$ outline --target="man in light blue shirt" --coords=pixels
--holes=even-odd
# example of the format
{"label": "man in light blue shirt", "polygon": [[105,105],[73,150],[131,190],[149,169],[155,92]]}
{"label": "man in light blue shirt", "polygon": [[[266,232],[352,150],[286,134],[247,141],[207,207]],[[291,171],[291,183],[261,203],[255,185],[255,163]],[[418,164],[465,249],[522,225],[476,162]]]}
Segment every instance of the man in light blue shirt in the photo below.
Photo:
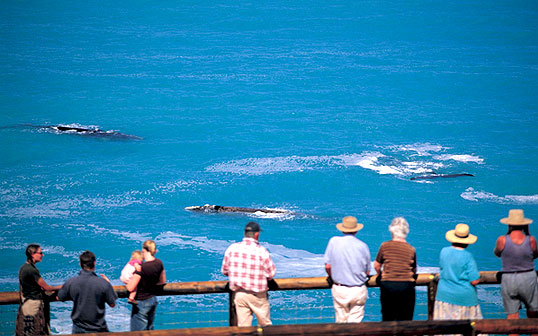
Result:
{"label": "man in light blue shirt", "polygon": [[343,217],[342,223],[336,225],[337,229],[341,231],[345,235],[332,237],[329,242],[324,255],[326,272],[332,279],[334,284],[331,289],[336,318],[336,323],[356,322],[361,322],[364,316],[364,308],[368,295],[365,284],[368,279],[371,261],[369,247],[355,236],[357,232],[363,228],[363,224],[358,223],[356,218],[352,216]]}

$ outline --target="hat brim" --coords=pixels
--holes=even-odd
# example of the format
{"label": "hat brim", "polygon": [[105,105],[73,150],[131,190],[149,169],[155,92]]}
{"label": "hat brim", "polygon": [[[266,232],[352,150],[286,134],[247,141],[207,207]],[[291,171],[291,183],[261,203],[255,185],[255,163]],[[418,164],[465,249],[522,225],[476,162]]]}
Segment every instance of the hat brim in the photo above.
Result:
{"label": "hat brim", "polygon": [[525,218],[524,217],[522,221],[518,221],[518,222],[511,221],[511,218],[507,217],[501,219],[500,222],[507,225],[512,225],[516,226],[521,225],[528,225],[532,223],[534,221],[531,219]]}
{"label": "hat brim", "polygon": [[344,227],[343,223],[338,223],[336,226],[339,231],[349,233],[353,232],[357,232],[361,230],[364,226],[363,224],[359,223],[358,222],[356,227],[352,229],[346,228]]}
{"label": "hat brim", "polygon": [[470,234],[465,238],[462,238],[455,235],[455,230],[451,230],[446,233],[445,237],[449,242],[453,243],[468,244],[468,245],[473,244],[477,241],[477,236]]}

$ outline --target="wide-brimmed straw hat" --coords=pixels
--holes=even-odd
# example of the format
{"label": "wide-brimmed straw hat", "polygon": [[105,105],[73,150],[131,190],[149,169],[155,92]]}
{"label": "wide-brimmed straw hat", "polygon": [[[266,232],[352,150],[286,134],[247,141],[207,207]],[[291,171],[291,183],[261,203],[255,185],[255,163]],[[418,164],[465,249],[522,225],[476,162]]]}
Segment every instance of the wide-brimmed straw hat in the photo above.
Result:
{"label": "wide-brimmed straw hat", "polygon": [[459,243],[468,245],[473,244],[477,241],[477,236],[473,235],[469,233],[469,225],[462,223],[457,224],[454,230],[449,230],[445,236],[448,241],[452,243]]}
{"label": "wide-brimmed straw hat", "polygon": [[528,225],[532,223],[534,221],[531,219],[526,218],[525,219],[523,210],[519,209],[510,209],[508,217],[504,218],[503,218],[499,221],[504,224],[517,226],[520,225]]}
{"label": "wide-brimmed straw hat", "polygon": [[356,218],[352,216],[347,216],[343,218],[342,223],[338,223],[336,226],[339,231],[347,233],[356,232],[357,232],[363,228],[365,226],[362,224],[357,222],[357,218]]}

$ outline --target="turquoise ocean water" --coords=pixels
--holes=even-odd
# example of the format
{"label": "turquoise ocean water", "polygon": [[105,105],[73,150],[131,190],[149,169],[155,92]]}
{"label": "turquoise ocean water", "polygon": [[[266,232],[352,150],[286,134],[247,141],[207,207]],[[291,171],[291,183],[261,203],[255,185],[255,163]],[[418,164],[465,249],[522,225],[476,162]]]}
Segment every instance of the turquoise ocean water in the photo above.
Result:
{"label": "turquoise ocean water", "polygon": [[[412,229],[407,241],[416,247],[421,272],[437,271],[439,250],[448,244],[443,234],[462,221],[480,238],[470,249],[481,270],[499,270],[500,262],[492,253],[495,239],[507,229],[498,221],[512,208],[524,208],[526,216],[538,221],[538,3],[534,1],[245,1],[186,1],[43,2],[7,1],[0,2],[0,235],[0,290],[11,291],[18,289],[17,270],[24,261],[24,247],[32,241],[43,245],[45,260],[38,265],[46,282],[59,285],[79,271],[77,255],[88,248],[98,256],[97,270],[119,284],[119,275],[131,252],[146,239],[155,239],[170,282],[221,280],[220,266],[225,247],[241,238],[245,223],[256,219],[264,229],[261,238],[277,264],[277,277],[322,276],[324,248],[343,215],[355,215],[365,226],[358,236],[369,245],[373,259],[381,242],[390,238],[387,228],[393,216],[406,216]],[[227,309],[227,296],[161,298],[156,328],[207,326],[196,322],[196,311]],[[331,305],[326,291],[270,295],[275,323],[288,323],[283,307]],[[288,209],[298,214],[281,216],[200,214],[184,211],[185,206],[209,204]],[[112,130],[144,138],[137,140],[58,133],[33,126],[58,124]],[[483,309],[492,317],[503,316],[498,287],[480,287],[478,293]],[[70,333],[70,303],[52,305],[52,326],[54,333]],[[108,309],[107,319],[112,330],[128,330],[129,306],[121,299],[118,308]],[[469,173],[475,176],[417,182],[409,178],[432,171],[440,173]],[[12,333],[12,313],[0,313],[3,334]],[[380,321],[379,306],[368,306],[365,321]],[[210,325],[226,325],[227,312],[213,314]],[[370,303],[378,301],[377,292],[372,289]],[[330,309],[327,318],[311,322],[331,322]]]}

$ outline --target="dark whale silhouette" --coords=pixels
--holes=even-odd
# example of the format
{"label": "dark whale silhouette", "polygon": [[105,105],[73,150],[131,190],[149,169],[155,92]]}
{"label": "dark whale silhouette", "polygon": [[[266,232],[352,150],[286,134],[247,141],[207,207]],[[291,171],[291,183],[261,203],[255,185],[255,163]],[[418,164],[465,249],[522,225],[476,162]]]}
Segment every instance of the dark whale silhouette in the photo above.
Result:
{"label": "dark whale silhouette", "polygon": [[97,129],[77,126],[61,125],[53,125],[37,126],[29,125],[31,126],[43,129],[46,129],[61,133],[74,134],[93,136],[100,137],[106,137],[118,139],[123,139],[142,140],[143,138],[133,135],[126,134],[114,131],[108,131]]}
{"label": "dark whale silhouette", "polygon": [[258,212],[276,214],[284,214],[291,213],[290,211],[286,210],[271,209],[251,208],[239,207],[227,206],[211,205],[207,204],[202,206],[190,206],[185,208],[185,210],[200,212],[213,213],[254,213]]}
{"label": "dark whale silhouette", "polygon": [[424,180],[440,178],[452,178],[466,176],[474,176],[474,175],[467,173],[462,173],[458,174],[434,174],[421,176],[411,177],[410,180]]}

